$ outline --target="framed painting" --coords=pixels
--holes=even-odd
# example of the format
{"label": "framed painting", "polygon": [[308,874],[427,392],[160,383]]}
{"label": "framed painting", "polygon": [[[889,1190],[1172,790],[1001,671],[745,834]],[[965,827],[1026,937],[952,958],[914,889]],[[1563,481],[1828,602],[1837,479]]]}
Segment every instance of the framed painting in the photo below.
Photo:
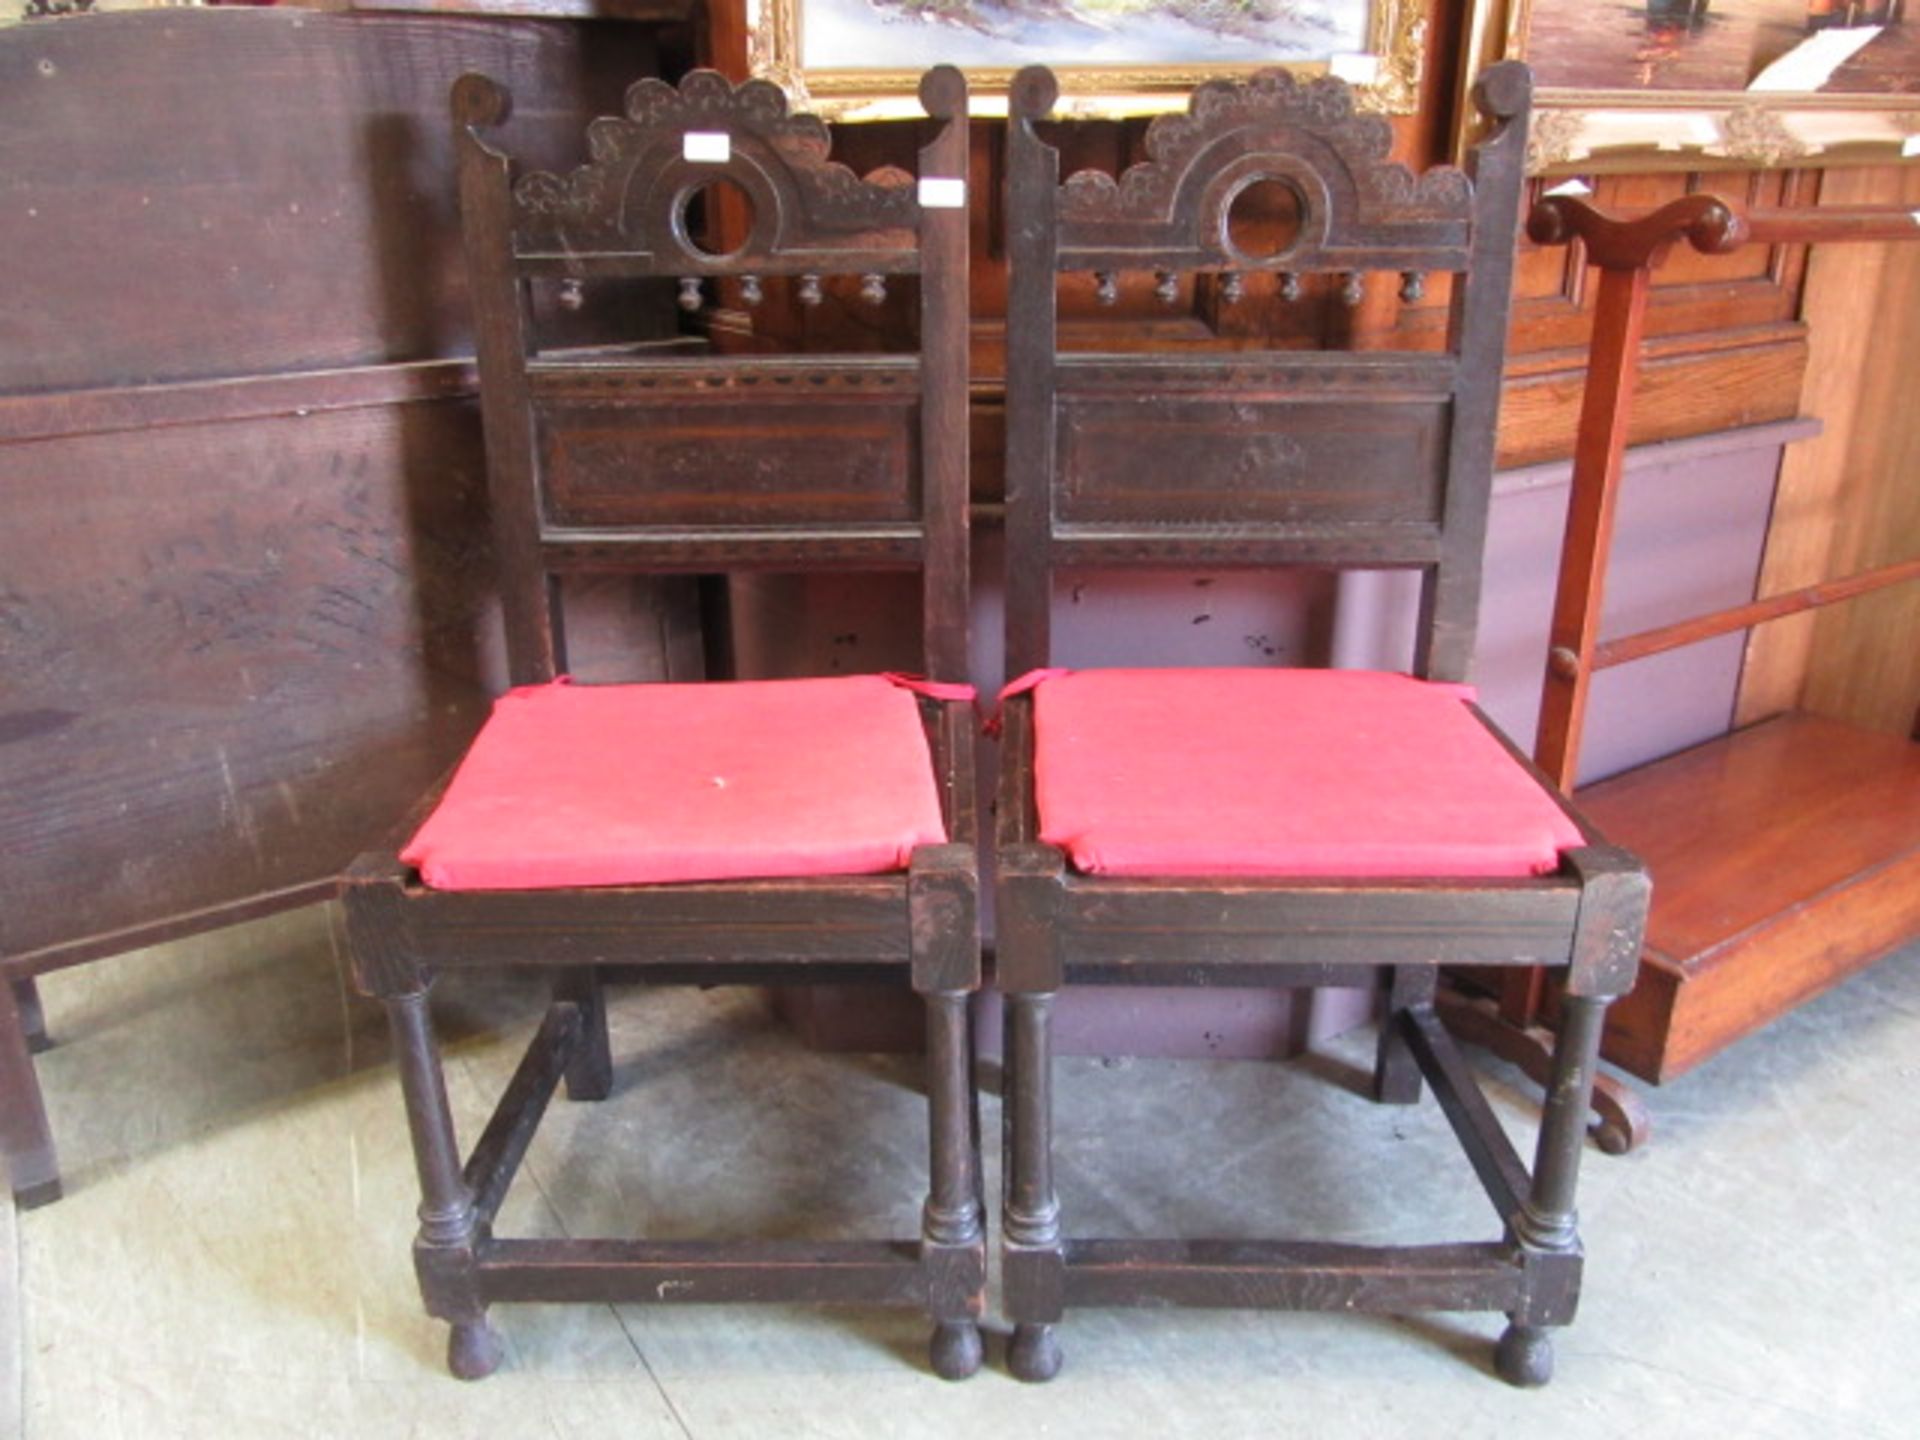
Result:
{"label": "framed painting", "polygon": [[1617,170],[1746,168],[1885,161],[1920,154],[1920,21],[1905,18],[1909,0],[1473,0],[1462,73],[1470,75],[1495,59],[1514,57],[1533,65],[1537,88],[1530,167],[1536,174]]}
{"label": "framed painting", "polygon": [[839,121],[917,116],[914,94],[919,75],[935,62],[959,65],[969,73],[975,114],[1005,114],[1005,86],[1018,67],[1035,62],[1051,65],[1062,82],[1061,115],[1112,117],[1181,108],[1193,86],[1215,76],[1238,76],[1279,64],[1310,74],[1333,72],[1361,86],[1363,106],[1386,113],[1409,113],[1416,109],[1427,30],[1428,0],[748,0],[751,72],[781,86],[795,105]]}

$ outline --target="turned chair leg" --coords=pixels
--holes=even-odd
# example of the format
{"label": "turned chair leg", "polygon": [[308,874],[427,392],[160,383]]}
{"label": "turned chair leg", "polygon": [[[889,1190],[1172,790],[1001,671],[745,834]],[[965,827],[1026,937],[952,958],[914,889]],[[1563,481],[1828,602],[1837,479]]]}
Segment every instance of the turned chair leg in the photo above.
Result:
{"label": "turned chair leg", "polygon": [[565,1071],[565,1083],[569,1098],[577,1102],[603,1100],[610,1094],[612,1086],[612,1067],[607,1017],[603,986],[599,972],[590,966],[564,971],[553,984],[555,999],[573,1003],[579,1008],[581,1019],[580,1041]]}
{"label": "turned chair leg", "polygon": [[1401,1023],[1401,1016],[1407,1010],[1433,1004],[1437,989],[1438,969],[1431,966],[1396,966],[1391,969],[1385,1012],[1381,1022],[1374,1076],[1374,1095],[1378,1103],[1409,1105],[1417,1103],[1422,1095],[1422,1075]]}
{"label": "turned chair leg", "polygon": [[487,1321],[486,1302],[480,1292],[475,1249],[478,1228],[469,1191],[463,1179],[460,1155],[449,1107],[441,1059],[432,1028],[426,992],[420,991],[386,998],[421,1190],[420,1229],[414,1248],[416,1267],[427,1310],[451,1324],[447,1365],[461,1379],[480,1379],[496,1370],[504,1354],[500,1338]]}
{"label": "turned chair leg", "polygon": [[[1513,1226],[1516,1240],[1530,1251],[1572,1253],[1578,1247],[1576,1197],[1577,1182],[1608,999],[1568,995],[1561,1002],[1559,1038],[1555,1048],[1529,1194]],[[1552,1376],[1553,1358],[1550,1330],[1542,1317],[1523,1310],[1513,1312],[1495,1351],[1496,1372],[1514,1386],[1543,1386]],[[1554,1323],[1564,1324],[1571,1314],[1557,1317]]]}
{"label": "turned chair leg", "polygon": [[1005,1093],[1007,1196],[1004,1227],[1005,1281],[1008,1313],[1015,1326],[1008,1353],[1008,1368],[1017,1379],[1033,1382],[1047,1381],[1059,1372],[1063,1357],[1054,1328],[1063,1311],[1065,1258],[1051,1164],[1051,1009],[1054,997],[1051,993],[1013,993],[1006,995]]}
{"label": "turned chair leg", "polygon": [[979,1323],[985,1281],[984,1240],[976,1116],[971,1087],[972,1050],[968,992],[948,991],[927,994],[927,1062],[930,1134],[930,1187],[923,1214],[923,1263],[927,1269],[929,1309],[935,1326],[930,1342],[930,1363],[937,1376],[951,1380],[965,1379],[978,1371],[984,1355]]}

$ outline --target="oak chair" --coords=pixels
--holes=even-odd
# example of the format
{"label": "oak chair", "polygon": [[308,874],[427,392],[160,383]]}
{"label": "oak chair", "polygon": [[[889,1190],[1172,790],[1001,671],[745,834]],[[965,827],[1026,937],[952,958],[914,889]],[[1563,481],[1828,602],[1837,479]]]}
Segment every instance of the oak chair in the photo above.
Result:
{"label": "oak chair", "polygon": [[[485,135],[508,119],[509,94],[486,76],[465,75],[452,90],[463,223],[477,332],[490,495],[513,685],[453,777],[423,802],[393,848],[360,858],[343,893],[355,982],[388,1009],[423,1198],[414,1257],[427,1310],[450,1324],[449,1367],[464,1379],[489,1374],[502,1356],[487,1310],[494,1301],[804,1301],[923,1307],[934,1321],[932,1364],[950,1379],[977,1369],[985,1264],[968,999],[979,983],[970,705],[961,697],[966,669],[966,84],[956,69],[939,67],[919,87],[932,129],[915,178],[893,168],[862,177],[828,159],[828,129],[762,81],[736,86],[710,71],[632,86],[623,113],[589,127],[590,162],[568,175],[520,175]],[[911,987],[926,1001],[930,1180],[919,1237],[830,1242],[500,1238],[493,1220],[561,1078],[574,1100],[604,1099],[614,1084],[602,985],[611,977],[658,983],[781,985],[855,981]],[[561,577],[576,573],[890,569],[923,575],[926,684],[888,677],[616,687],[566,684]],[[672,349],[543,350],[534,295],[577,308],[606,278],[673,277],[690,309],[721,276],[751,305],[770,276],[788,277],[801,303],[875,304],[891,281],[918,286],[917,354],[726,356]],[[479,1140],[462,1162],[427,1001],[440,971],[471,966],[538,966],[552,977],[552,1005]],[[740,242],[723,254],[698,196],[733,185]]]}
{"label": "oak chair", "polygon": [[[1008,674],[1001,783],[998,819],[998,981],[1008,1000],[1004,1272],[1014,1374],[1043,1381],[1062,1363],[1055,1327],[1068,1305],[1205,1305],[1365,1311],[1494,1310],[1508,1315],[1495,1366],[1513,1384],[1542,1384],[1551,1372],[1549,1329],[1572,1318],[1581,1272],[1574,1189],[1604,1010],[1633,980],[1649,892],[1643,869],[1588,826],[1471,703],[1462,687],[1472,654],[1532,79],[1523,65],[1489,69],[1474,91],[1487,128],[1462,170],[1413,173],[1387,161],[1391,132],[1332,77],[1300,84],[1283,72],[1201,86],[1185,114],[1154,121],[1141,165],[1060,179],[1059,152],[1036,131],[1058,94],[1052,74],[1030,67],[1014,79],[1008,140]],[[1379,1101],[1413,1104],[1429,1081],[1496,1214],[1498,1239],[1431,1245],[1066,1237],[1052,1169],[1050,1007],[1065,984],[1377,986],[1387,1005],[1373,1083]],[[1324,671],[1050,671],[1049,608],[1056,570],[1126,566],[1414,568],[1424,580],[1413,676]],[[1286,305],[1309,285],[1330,304],[1364,304],[1369,272],[1388,271],[1402,301],[1418,299],[1429,273],[1452,277],[1447,323],[1437,351],[1244,350],[1188,344],[1146,354],[1062,353],[1055,300],[1061,272],[1092,272],[1105,299],[1124,271],[1156,271],[1161,299],[1205,308],[1248,303],[1255,287]],[[1436,976],[1444,964],[1551,966],[1564,976],[1563,1027],[1531,1174],[1510,1145],[1434,1010]],[[1259,185],[1264,227],[1247,227],[1237,206]]]}

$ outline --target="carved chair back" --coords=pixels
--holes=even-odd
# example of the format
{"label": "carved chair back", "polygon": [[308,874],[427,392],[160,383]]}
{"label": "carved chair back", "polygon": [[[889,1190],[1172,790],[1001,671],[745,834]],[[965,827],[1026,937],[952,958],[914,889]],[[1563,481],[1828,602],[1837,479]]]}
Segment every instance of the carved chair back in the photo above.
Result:
{"label": "carved chair back", "polygon": [[[829,159],[829,131],[816,116],[790,114],[778,88],[697,71],[676,86],[646,78],[628,89],[623,115],[597,118],[586,131],[591,160],[569,175],[522,174],[482,136],[509,116],[508,92],[482,75],[463,76],[452,92],[464,234],[476,321],[490,493],[513,683],[547,681],[565,666],[558,580],[567,571],[689,572],[917,568],[924,574],[924,665],[937,679],[961,681],[966,675],[966,82],[943,66],[926,75],[919,94],[938,131],[919,154],[919,179],[889,167],[863,177]],[[534,330],[533,286],[552,285],[560,307],[576,306],[597,278],[676,277],[684,306],[700,309],[703,285],[732,276],[749,302],[759,297],[761,276],[791,276],[801,303],[817,303],[830,276],[857,276],[866,303],[883,300],[888,277],[918,276],[917,354],[791,357],[692,353],[681,347],[543,351]],[[744,238],[725,254],[703,240],[701,197],[735,188]]]}
{"label": "carved chair back", "polygon": [[[1047,665],[1052,572],[1056,567],[1138,565],[1416,568],[1424,576],[1414,670],[1425,678],[1463,679],[1473,648],[1531,81],[1516,62],[1488,70],[1475,93],[1490,126],[1461,170],[1441,167],[1416,175],[1386,159],[1393,136],[1384,118],[1356,113],[1351,90],[1333,77],[1302,83],[1281,71],[1200,86],[1185,114],[1159,117],[1146,132],[1147,159],[1117,177],[1087,170],[1060,182],[1060,153],[1034,130],[1058,95],[1053,75],[1039,66],[1020,72],[1011,88],[1007,203],[1010,262],[1008,381],[1008,673]],[[1189,283],[1219,306],[1240,303],[1250,274],[1268,273],[1282,302],[1298,296],[1300,275],[1333,271],[1344,303],[1361,304],[1370,271],[1390,271],[1404,301],[1418,299],[1429,273],[1453,275],[1445,347],[1439,351],[1254,351],[1188,345],[1155,353],[1062,353],[1055,289],[1059,271],[1094,271],[1104,299],[1127,270],[1158,272],[1161,297],[1175,302]],[[1288,197],[1293,229],[1271,252],[1248,253],[1234,211],[1255,185]]]}

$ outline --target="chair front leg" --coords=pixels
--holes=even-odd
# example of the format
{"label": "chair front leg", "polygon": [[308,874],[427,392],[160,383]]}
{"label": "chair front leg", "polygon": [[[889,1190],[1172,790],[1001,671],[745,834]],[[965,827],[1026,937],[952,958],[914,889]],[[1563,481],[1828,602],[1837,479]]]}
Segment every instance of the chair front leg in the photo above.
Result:
{"label": "chair front leg", "polygon": [[[1576,1255],[1579,1247],[1575,1196],[1588,1116],[1609,997],[1566,995],[1561,1002],[1560,1025],[1528,1197],[1514,1223],[1514,1238],[1529,1251]],[[1553,1356],[1549,1326],[1565,1324],[1571,1317],[1571,1305],[1554,1298],[1552,1314],[1523,1309],[1513,1313],[1496,1349],[1496,1370],[1508,1383],[1529,1387],[1543,1385],[1552,1377]]]}
{"label": "chair front leg", "polygon": [[1014,993],[1006,994],[1005,1087],[1007,1196],[1004,1225],[1004,1274],[1009,1315],[1016,1325],[1008,1354],[1009,1370],[1019,1379],[1036,1382],[1052,1379],[1063,1360],[1054,1327],[1063,1314],[1065,1258],[1052,1172],[1051,1093],[1051,1014],[1053,993]]}
{"label": "chair front leg", "polygon": [[972,1082],[973,1052],[968,991],[927,993],[927,1062],[930,1138],[930,1186],[923,1214],[923,1263],[927,1272],[928,1305],[935,1327],[929,1348],[934,1373],[948,1380],[966,1379],[979,1369],[984,1354],[979,1322],[984,1306],[985,1258],[976,1112]]}
{"label": "chair front leg", "polygon": [[486,1303],[480,1291],[476,1251],[478,1229],[470,1192],[463,1178],[459,1150],[448,1101],[441,1058],[433,1031],[425,989],[386,997],[385,1003],[392,1031],[421,1190],[420,1227],[414,1250],[417,1273],[428,1312],[451,1324],[447,1365],[459,1379],[481,1379],[497,1368],[503,1355],[501,1341],[487,1320]]}

